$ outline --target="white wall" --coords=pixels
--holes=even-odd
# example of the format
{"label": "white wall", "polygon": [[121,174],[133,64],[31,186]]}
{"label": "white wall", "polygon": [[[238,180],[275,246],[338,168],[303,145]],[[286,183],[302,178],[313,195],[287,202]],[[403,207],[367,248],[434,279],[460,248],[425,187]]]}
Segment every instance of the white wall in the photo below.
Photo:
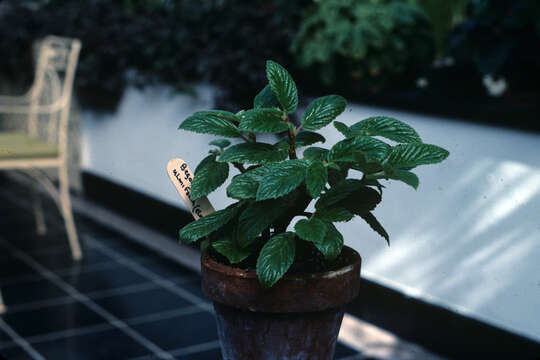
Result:
{"label": "white wall", "polygon": [[[428,301],[540,341],[540,201],[540,136],[433,117],[356,105],[351,105],[338,120],[350,124],[372,115],[390,115],[402,120],[416,128],[425,142],[441,145],[449,150],[451,155],[443,164],[420,167],[415,170],[421,181],[418,191],[398,182],[389,182],[383,194],[383,201],[374,212],[391,236],[391,248],[360,219],[341,225],[347,244],[358,250],[363,258],[363,276]],[[83,169],[97,174],[181,208],[181,201],[166,176],[165,165],[171,157],[182,157],[194,168],[207,153],[206,143],[215,137],[176,131],[181,121],[195,111],[212,108],[212,91],[209,86],[197,87],[199,97],[172,95],[167,88],[153,88],[142,91],[130,88],[127,92],[116,114],[105,116],[85,113],[83,117]],[[208,197],[217,209],[230,203],[224,187]],[[329,148],[340,136],[331,126],[324,131]]]}

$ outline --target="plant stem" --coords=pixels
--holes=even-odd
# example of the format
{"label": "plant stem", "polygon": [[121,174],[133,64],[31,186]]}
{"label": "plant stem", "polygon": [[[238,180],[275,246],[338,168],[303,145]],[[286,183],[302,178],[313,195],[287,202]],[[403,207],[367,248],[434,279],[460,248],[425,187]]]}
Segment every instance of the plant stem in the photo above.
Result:
{"label": "plant stem", "polygon": [[366,179],[373,179],[386,178],[387,176],[385,172],[386,171],[381,171],[376,173],[365,175],[364,176],[362,180],[365,178]]}
{"label": "plant stem", "polygon": [[236,162],[232,162],[233,166],[237,168],[241,173],[244,173],[246,170],[243,165],[243,164]]}
{"label": "plant stem", "polygon": [[240,135],[244,141],[249,142],[255,142],[255,141],[247,137],[240,133]]}
{"label": "plant stem", "polygon": [[[292,161],[292,159],[297,159],[296,150],[296,146],[295,141],[296,133],[289,127],[288,131],[289,147],[289,157]],[[284,120],[287,123],[289,123],[289,118],[287,115]]]}
{"label": "plant stem", "polygon": [[313,214],[314,213],[304,211],[305,212],[303,212],[300,214],[307,217],[311,217]]}

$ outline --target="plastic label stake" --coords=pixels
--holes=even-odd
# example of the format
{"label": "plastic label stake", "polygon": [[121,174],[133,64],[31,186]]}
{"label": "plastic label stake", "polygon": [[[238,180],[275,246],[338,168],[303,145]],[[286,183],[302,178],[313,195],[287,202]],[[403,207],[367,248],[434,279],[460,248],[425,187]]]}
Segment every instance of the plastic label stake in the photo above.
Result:
{"label": "plastic label stake", "polygon": [[215,211],[209,200],[205,197],[200,198],[192,202],[190,195],[191,185],[194,177],[192,172],[186,162],[178,158],[174,158],[169,161],[167,165],[167,172],[170,179],[173,184],[184,201],[184,202],[188,209],[196,220],[202,217],[212,213]]}

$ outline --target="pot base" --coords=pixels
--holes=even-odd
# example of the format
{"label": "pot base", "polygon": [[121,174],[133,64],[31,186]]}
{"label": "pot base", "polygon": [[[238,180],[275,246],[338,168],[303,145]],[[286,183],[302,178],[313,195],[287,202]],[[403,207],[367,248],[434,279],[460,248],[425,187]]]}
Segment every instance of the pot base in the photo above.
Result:
{"label": "pot base", "polygon": [[286,360],[329,360],[333,359],[336,343],[344,312],[343,307],[319,312],[307,313],[266,313],[245,311],[214,302],[219,337],[224,360],[242,360],[246,359],[259,360],[273,360],[277,359]]}

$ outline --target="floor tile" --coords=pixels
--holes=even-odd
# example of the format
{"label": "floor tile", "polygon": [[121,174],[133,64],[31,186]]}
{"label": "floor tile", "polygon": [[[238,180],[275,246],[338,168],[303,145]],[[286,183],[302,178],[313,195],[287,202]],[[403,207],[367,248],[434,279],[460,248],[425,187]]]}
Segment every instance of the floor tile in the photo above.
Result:
{"label": "floor tile", "polygon": [[19,277],[27,277],[28,275],[37,274],[37,272],[31,267],[26,264],[22,261],[14,257],[10,256],[8,259],[7,255],[0,263],[0,285],[7,280],[12,281]]}
{"label": "floor tile", "polygon": [[217,333],[215,319],[211,314],[204,312],[183,316],[173,317],[163,320],[132,326],[144,336],[162,348],[167,350],[185,347],[214,340],[217,340]]}
{"label": "floor tile", "polygon": [[86,306],[80,303],[76,302],[68,304],[52,306],[11,314],[9,312],[3,315],[3,319],[11,326],[13,330],[21,336],[26,337],[44,334],[49,332],[53,332],[93,325],[107,322],[103,318],[95,313]]}
{"label": "floor tile", "polygon": [[49,270],[62,269],[73,267],[83,267],[87,265],[93,265],[112,261],[112,259],[104,254],[92,248],[83,248],[83,258],[78,261],[72,258],[71,250],[69,248],[55,253],[50,253],[34,255],[33,257],[36,261]]}
{"label": "floor tile", "polygon": [[40,277],[34,280],[29,280],[21,282],[9,283],[1,287],[2,293],[4,300],[7,305],[16,305],[43,300],[67,296],[68,294],[53,283],[43,277]]}
{"label": "floor tile", "polygon": [[202,279],[198,278],[197,279],[186,281],[179,280],[179,285],[177,285],[183,289],[188,291],[194,295],[199,297],[201,300],[206,301],[210,301],[202,291],[201,284],[201,280]]}
{"label": "floor tile", "polygon": [[199,352],[182,356],[176,356],[176,360],[218,360],[222,359],[221,352],[220,348],[218,346],[218,348],[201,352]]}
{"label": "floor tile", "polygon": [[0,349],[0,360],[33,360],[32,357],[21,348],[19,347],[11,347],[13,348],[4,349]]}
{"label": "floor tile", "polygon": [[180,277],[188,277],[199,278],[199,275],[183,266],[174,262],[155,256],[157,257],[143,258],[138,259],[139,264],[156,274],[166,279]]}
{"label": "floor tile", "polygon": [[117,267],[104,269],[90,272],[72,273],[68,275],[62,276],[63,280],[78,290],[84,293],[112,289],[123,286],[132,285],[149,281],[147,279],[136,273],[124,266],[118,265]]}
{"label": "floor tile", "polygon": [[162,288],[157,288],[130,294],[113,296],[102,298],[94,301],[117,317],[123,319],[131,318],[151,314],[172,310],[179,309],[193,304]]}
{"label": "floor tile", "polygon": [[138,343],[118,329],[112,329],[95,333],[61,339],[52,341],[33,344],[35,349],[48,359],[59,360],[94,360],[98,359],[109,360],[124,359],[149,354],[149,350]]}

